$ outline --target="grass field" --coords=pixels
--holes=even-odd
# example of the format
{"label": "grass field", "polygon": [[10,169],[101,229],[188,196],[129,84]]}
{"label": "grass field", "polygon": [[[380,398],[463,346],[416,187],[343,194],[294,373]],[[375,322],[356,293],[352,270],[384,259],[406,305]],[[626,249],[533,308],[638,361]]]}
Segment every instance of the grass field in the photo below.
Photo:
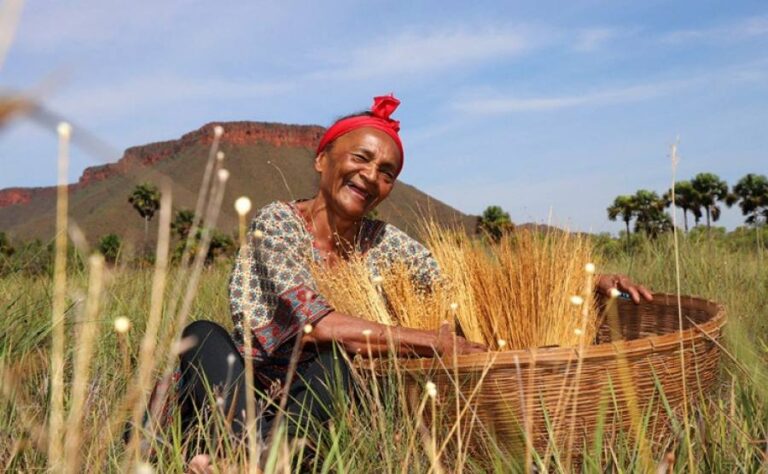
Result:
{"label": "grass field", "polygon": [[[147,469],[122,443],[122,430],[130,408],[124,397],[131,392],[148,315],[151,309],[152,269],[109,268],[101,279],[104,285],[102,304],[92,319],[87,319],[88,270],[70,272],[68,279],[66,322],[65,407],[82,407],[83,419],[81,428],[66,422],[65,459],[48,460],[49,408],[52,278],[43,276],[33,277],[17,272],[0,279],[0,430],[0,469],[7,471],[32,471],[49,465],[61,467],[76,453],[74,470],[93,472],[120,471],[130,466]],[[700,237],[681,240],[681,292],[713,299],[726,305],[728,316],[720,382],[714,395],[690,414],[688,422],[689,436],[679,432],[665,450],[653,452],[652,466],[682,472],[764,472],[768,456],[768,254],[755,247],[732,248],[719,239]],[[501,473],[519,467],[520,460],[505,458],[498,452],[485,459],[434,448],[444,441],[444,433],[430,431],[422,418],[410,416],[392,384],[361,390],[361,404],[351,404],[339,395],[337,416],[324,429],[316,457],[299,461],[307,451],[299,443],[277,442],[264,448],[267,471],[290,472],[304,467],[317,472],[406,472],[483,471],[492,466]],[[597,271],[625,273],[657,291],[676,292],[672,238],[663,237],[654,242],[640,242],[631,253],[613,250],[601,260],[604,266]],[[226,261],[202,270],[199,287],[190,309],[190,319],[212,319],[230,328],[226,289],[229,265]],[[580,468],[588,472],[636,472],[643,464],[633,443],[621,443],[588,454]],[[158,450],[154,466],[158,472],[182,472],[186,455],[196,448],[182,445],[177,433],[164,438],[167,443]],[[76,356],[86,327],[95,329],[89,376],[84,378]],[[244,467],[243,451],[230,446],[215,454],[218,466]],[[118,317],[129,317],[132,327],[125,333],[116,333],[112,322]],[[160,325],[159,341],[168,335],[162,330],[173,326],[167,307]],[[83,386],[83,400],[79,400],[71,387],[77,378]],[[555,463],[540,467],[557,471],[562,464]],[[167,344],[160,355],[169,355]]]}

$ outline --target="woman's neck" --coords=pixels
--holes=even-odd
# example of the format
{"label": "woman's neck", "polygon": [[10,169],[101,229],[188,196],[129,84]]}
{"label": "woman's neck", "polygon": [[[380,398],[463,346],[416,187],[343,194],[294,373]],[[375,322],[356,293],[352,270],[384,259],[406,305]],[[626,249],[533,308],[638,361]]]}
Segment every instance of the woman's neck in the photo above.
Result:
{"label": "woman's neck", "polygon": [[351,252],[355,247],[355,242],[360,230],[361,220],[354,220],[346,219],[333,212],[321,194],[307,201],[299,203],[299,208],[309,223],[310,230],[316,242],[322,249],[342,255]]}

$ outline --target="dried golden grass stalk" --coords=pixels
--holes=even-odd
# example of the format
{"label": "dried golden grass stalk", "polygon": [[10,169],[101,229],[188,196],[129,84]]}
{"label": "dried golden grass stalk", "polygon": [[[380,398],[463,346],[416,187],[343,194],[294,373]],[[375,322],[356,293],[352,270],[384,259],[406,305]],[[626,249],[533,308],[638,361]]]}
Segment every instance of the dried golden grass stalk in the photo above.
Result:
{"label": "dried golden grass stalk", "polygon": [[403,264],[395,264],[388,268],[380,269],[380,275],[372,276],[363,256],[354,256],[347,260],[339,262],[331,268],[325,268],[318,265],[313,267],[313,272],[320,291],[338,311],[359,316],[385,324],[430,329],[437,329],[441,321],[446,319],[448,304],[441,300],[442,291],[425,291],[413,280],[407,267]]}
{"label": "dried golden grass stalk", "polygon": [[328,269],[316,265],[313,272],[320,291],[337,310],[387,324],[435,330],[443,320],[455,321],[468,339],[484,343],[492,349],[514,349],[555,345],[574,346],[593,341],[596,329],[591,274],[585,271],[585,264],[592,262],[593,255],[591,243],[586,236],[557,230],[543,232],[523,230],[505,236],[499,242],[491,243],[472,239],[462,232],[427,223],[425,229],[427,244],[440,267],[445,282],[425,292],[411,277],[407,267],[401,263],[380,270],[380,277],[372,277],[363,256],[355,256]]}

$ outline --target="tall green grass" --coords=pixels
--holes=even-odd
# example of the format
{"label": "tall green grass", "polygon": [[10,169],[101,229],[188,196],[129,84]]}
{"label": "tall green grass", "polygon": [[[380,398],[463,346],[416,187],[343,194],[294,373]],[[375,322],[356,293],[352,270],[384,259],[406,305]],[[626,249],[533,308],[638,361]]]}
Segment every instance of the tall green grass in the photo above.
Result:
{"label": "tall green grass", "polygon": [[[686,442],[678,412],[670,412],[677,432],[654,450],[654,463],[663,468],[666,461],[675,472],[759,472],[768,460],[768,292],[768,267],[762,252],[748,247],[734,247],[706,235],[680,239],[682,294],[700,295],[725,304],[729,319],[725,333],[721,380],[716,392],[689,414],[690,443]],[[406,394],[396,372],[383,380],[371,376],[365,365],[357,369],[358,404],[339,392],[332,422],[320,429],[316,455],[309,459],[306,445],[277,436],[276,441],[263,448],[263,463],[268,471],[289,472],[305,469],[315,472],[435,472],[459,470],[470,472],[525,470],[523,460],[506,454],[488,441],[479,450],[457,445],[431,418],[441,416],[427,390]],[[82,426],[81,470],[91,472],[121,471],[127,465],[122,440],[122,423],[130,414],[118,412],[136,366],[139,348],[150,306],[152,271],[148,269],[109,268],[104,277],[105,292],[97,319],[83,322],[88,276],[85,266],[70,270],[67,293],[65,375],[67,387],[71,384],[76,337],[86,324],[95,325],[97,332],[85,405],[86,416]],[[50,462],[45,455],[49,398],[52,282],[48,276],[28,276],[18,272],[0,278],[0,471],[42,469]],[[602,259],[605,267],[598,271],[625,273],[657,291],[675,292],[674,255],[670,239],[634,243],[630,252],[613,252]],[[197,450],[210,452],[219,466],[245,467],[245,450],[231,444],[211,452],[210,426],[202,427],[201,445],[186,445],[180,433],[170,433],[155,443],[154,467],[160,472],[181,472],[189,455]],[[226,289],[230,264],[222,262],[204,270],[191,312],[191,319],[210,319],[230,327]],[[596,442],[579,467],[586,472],[634,472],[641,467],[636,444],[627,437],[620,437],[609,443]],[[119,317],[129,317],[133,327],[125,334],[114,332],[113,321]],[[564,460],[546,460],[533,455],[534,462],[555,471],[568,465]],[[172,315],[164,314],[160,329],[170,327]],[[72,403],[67,389],[64,404]]]}

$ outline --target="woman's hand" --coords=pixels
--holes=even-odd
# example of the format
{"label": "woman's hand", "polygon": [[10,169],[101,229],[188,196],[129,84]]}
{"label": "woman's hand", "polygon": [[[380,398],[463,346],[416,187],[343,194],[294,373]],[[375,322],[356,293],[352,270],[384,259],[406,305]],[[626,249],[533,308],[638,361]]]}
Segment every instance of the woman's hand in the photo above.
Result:
{"label": "woman's hand", "polygon": [[625,275],[617,274],[611,275],[597,275],[596,289],[598,293],[604,296],[610,296],[611,290],[615,288],[622,292],[628,293],[634,303],[638,304],[641,302],[641,298],[647,301],[653,301],[653,296],[644,286],[634,283],[630,278]]}
{"label": "woman's hand", "polygon": [[441,357],[454,354],[458,355],[485,352],[489,351],[485,345],[468,341],[464,337],[456,335],[449,322],[443,322],[440,326],[437,332],[437,340],[435,349]]}
{"label": "woman's hand", "polygon": [[188,464],[187,469],[187,474],[213,474],[214,470],[212,463],[211,457],[206,454],[197,454],[192,458]]}

